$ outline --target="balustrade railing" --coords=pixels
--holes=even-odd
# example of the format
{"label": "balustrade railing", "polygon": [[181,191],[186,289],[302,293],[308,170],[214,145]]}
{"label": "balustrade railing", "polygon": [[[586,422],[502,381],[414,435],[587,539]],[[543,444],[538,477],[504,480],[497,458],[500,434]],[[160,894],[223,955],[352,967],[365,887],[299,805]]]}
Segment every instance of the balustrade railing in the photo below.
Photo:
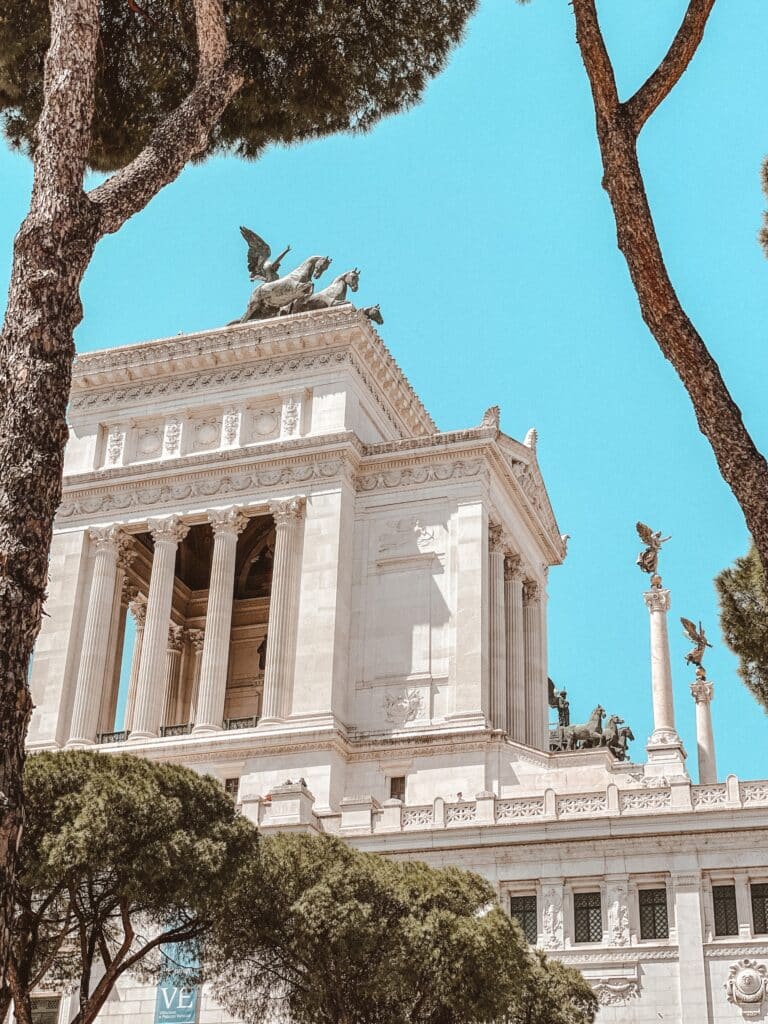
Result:
{"label": "balustrade railing", "polygon": [[166,737],[181,736],[190,734],[193,726],[192,723],[186,723],[180,724],[160,727],[160,733],[161,737]]}
{"label": "balustrade railing", "polygon": [[225,719],[224,724],[224,729],[233,731],[254,728],[258,722],[258,716],[249,716],[245,717]]}
{"label": "balustrade railing", "polygon": [[99,733],[97,737],[97,742],[100,744],[108,744],[121,743],[126,741],[130,734],[130,730],[121,730],[117,731]]}

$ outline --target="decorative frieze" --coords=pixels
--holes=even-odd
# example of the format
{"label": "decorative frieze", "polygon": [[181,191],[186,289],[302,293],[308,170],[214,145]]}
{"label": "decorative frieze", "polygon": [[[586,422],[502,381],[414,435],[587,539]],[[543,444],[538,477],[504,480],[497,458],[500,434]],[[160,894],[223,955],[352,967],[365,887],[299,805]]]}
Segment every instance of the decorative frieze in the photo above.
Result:
{"label": "decorative frieze", "polygon": [[591,983],[599,1004],[603,1006],[626,1006],[634,999],[639,997],[640,990],[638,981],[634,979],[618,978],[604,978]]}

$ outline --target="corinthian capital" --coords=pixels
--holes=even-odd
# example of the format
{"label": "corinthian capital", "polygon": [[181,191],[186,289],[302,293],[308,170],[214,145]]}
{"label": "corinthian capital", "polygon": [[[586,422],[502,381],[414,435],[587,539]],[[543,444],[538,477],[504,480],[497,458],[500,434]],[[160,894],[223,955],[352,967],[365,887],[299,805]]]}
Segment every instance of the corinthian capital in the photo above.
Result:
{"label": "corinthian capital", "polygon": [[663,589],[654,588],[643,593],[644,601],[650,612],[668,612],[671,606],[670,591]]}
{"label": "corinthian capital", "polygon": [[506,539],[501,524],[491,523],[489,526],[489,546],[491,551],[499,553],[504,551],[506,544]]}
{"label": "corinthian capital", "polygon": [[505,581],[509,581],[520,577],[522,573],[523,565],[521,556],[518,553],[508,552],[505,558],[504,565],[504,573]]}
{"label": "corinthian capital", "polygon": [[148,520],[148,528],[156,544],[162,542],[169,542],[175,544],[180,543],[186,536],[189,531],[189,526],[182,522],[178,516],[174,515],[166,517],[151,519]]}
{"label": "corinthian capital", "polygon": [[304,516],[306,504],[306,499],[302,497],[288,499],[279,501],[270,502],[269,506],[269,511],[273,516],[277,527],[286,526],[300,519]]}
{"label": "corinthian capital", "polygon": [[523,601],[524,605],[532,604],[538,602],[541,598],[541,587],[537,580],[528,578],[523,581]]}
{"label": "corinthian capital", "polygon": [[704,680],[698,680],[691,684],[690,688],[696,704],[703,703],[710,703],[713,698],[714,688],[712,682]]}
{"label": "corinthian capital", "polygon": [[236,537],[240,534],[246,525],[247,521],[239,506],[233,506],[228,508],[211,510],[207,513],[214,535],[222,534]]}
{"label": "corinthian capital", "polygon": [[113,523],[113,525],[102,527],[91,527],[88,532],[89,538],[94,547],[97,552],[113,552],[116,558],[120,554],[121,547],[124,542],[124,536],[119,525]]}
{"label": "corinthian capital", "polygon": [[146,620],[147,602],[147,597],[140,592],[131,598],[128,605],[130,611],[133,616],[137,626],[143,626]]}

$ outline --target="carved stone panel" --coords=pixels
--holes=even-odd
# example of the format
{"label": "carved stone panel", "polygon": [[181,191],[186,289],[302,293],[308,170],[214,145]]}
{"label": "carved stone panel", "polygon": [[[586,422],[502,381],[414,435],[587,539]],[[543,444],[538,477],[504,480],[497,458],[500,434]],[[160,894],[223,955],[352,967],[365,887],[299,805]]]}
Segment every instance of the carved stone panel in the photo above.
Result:
{"label": "carved stone panel", "polygon": [[241,431],[243,443],[249,444],[272,440],[279,436],[281,424],[281,406],[269,404],[249,409],[246,413],[244,427]]}
{"label": "carved stone panel", "polygon": [[737,1006],[745,1018],[752,1019],[761,1017],[768,994],[768,970],[765,965],[749,959],[741,959],[730,966],[728,979],[725,984],[726,994],[728,1002]]}

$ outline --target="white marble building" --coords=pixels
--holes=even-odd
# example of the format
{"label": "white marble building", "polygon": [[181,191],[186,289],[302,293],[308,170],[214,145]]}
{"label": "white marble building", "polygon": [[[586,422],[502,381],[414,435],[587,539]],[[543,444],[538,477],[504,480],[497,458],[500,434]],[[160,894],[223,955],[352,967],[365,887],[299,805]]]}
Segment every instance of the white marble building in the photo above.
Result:
{"label": "white marble building", "polygon": [[[546,587],[548,570],[566,555],[536,460],[535,433],[521,443],[501,433],[493,409],[476,429],[441,434],[365,317],[348,306],[83,355],[75,365],[64,491],[53,544],[49,601],[31,672],[35,711],[28,742],[31,750],[86,746],[183,763],[218,777],[262,829],[289,828],[339,834],[360,848],[474,869],[489,878],[534,943],[583,971],[599,994],[603,1024],[718,1024],[765,1017],[768,1011],[768,782],[717,781],[709,715],[710,683],[695,686],[702,784],[692,785],[675,727],[666,628],[669,593],[660,587],[648,591],[655,730],[643,764],[620,763],[605,749],[548,753]],[[116,991],[101,1019],[152,1024],[155,991],[135,986]],[[199,1015],[203,1024],[227,1019],[205,998]]]}

